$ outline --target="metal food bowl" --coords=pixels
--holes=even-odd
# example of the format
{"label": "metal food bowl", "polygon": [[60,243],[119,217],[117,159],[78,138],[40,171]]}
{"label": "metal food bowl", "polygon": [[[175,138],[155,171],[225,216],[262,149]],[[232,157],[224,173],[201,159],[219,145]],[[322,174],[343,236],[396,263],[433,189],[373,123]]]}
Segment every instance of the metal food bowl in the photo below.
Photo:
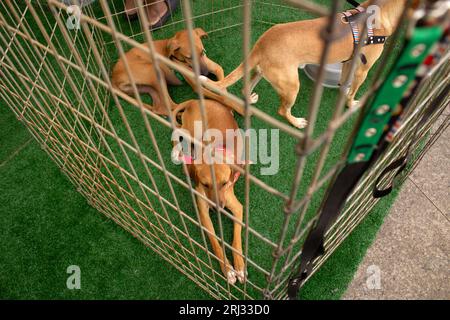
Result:
{"label": "metal food bowl", "polygon": [[[325,73],[324,80],[322,84],[324,87],[335,88],[340,88],[339,84],[341,76],[342,68],[342,63],[336,63],[334,64],[329,64],[325,65]],[[304,67],[305,74],[313,81],[317,81],[316,80],[319,69],[319,65],[309,64]]]}

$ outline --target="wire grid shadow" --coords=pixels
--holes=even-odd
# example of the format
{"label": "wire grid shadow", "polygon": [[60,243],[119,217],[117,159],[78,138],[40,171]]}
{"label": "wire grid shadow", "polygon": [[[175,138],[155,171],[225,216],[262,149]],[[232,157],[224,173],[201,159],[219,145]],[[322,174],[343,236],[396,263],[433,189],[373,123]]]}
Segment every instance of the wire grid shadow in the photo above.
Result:
{"label": "wire grid shadow", "polygon": [[[220,270],[219,260],[210,249],[208,230],[201,226],[195,198],[199,196],[188,177],[186,167],[173,164],[171,160],[172,143],[169,138],[175,125],[170,118],[163,118],[144,108],[144,103],[152,103],[150,98],[136,94],[129,96],[113,87],[110,80],[112,65],[130,49],[138,47],[151,56],[157,66],[167,66],[176,70],[199,86],[198,71],[189,70],[158,54],[151,47],[141,44],[152,40],[165,39],[182,29],[203,28],[210,36],[204,43],[209,57],[221,63],[227,75],[234,68],[258,37],[273,24],[315,17],[344,8],[343,1],[335,6],[332,1],[274,1],[208,0],[182,1],[163,27],[149,31],[143,7],[135,21],[124,18],[124,0],[99,0],[81,8],[79,27],[68,26],[71,15],[66,4],[56,0],[40,1],[6,1],[0,3],[0,76],[0,95],[62,171],[92,205],[145,244],[216,299],[285,299],[287,283],[299,260],[305,236],[318,217],[321,202],[332,179],[342,164],[360,108],[349,110],[344,108],[343,92],[336,90],[324,90],[302,77],[303,84],[295,107],[310,120],[308,129],[301,131],[286,124],[282,118],[273,115],[277,99],[262,96],[256,107],[249,105],[248,79],[244,77],[243,84],[221,94],[246,107],[247,115],[237,121],[242,128],[279,129],[281,159],[276,177],[258,174],[261,163],[245,167],[244,176],[236,185],[235,192],[244,205],[244,220],[239,222],[230,212],[220,208],[209,211],[219,240],[229,258],[236,249],[231,245],[233,222],[243,226],[243,255],[248,275],[245,283],[230,284]],[[412,137],[421,114],[417,111],[410,113],[387,151],[363,178],[348,200],[342,214],[327,234],[324,254],[314,262],[315,272],[349,234],[367,215],[378,200],[372,197],[371,189],[376,178],[384,167],[404,151]],[[448,61],[428,78],[409,110],[420,110],[435,97],[450,74]],[[414,147],[416,158],[425,152],[435,137],[428,134],[432,125],[448,103],[448,98],[419,132]],[[160,78],[160,86],[181,101],[194,98],[205,99],[189,87],[169,88]],[[383,77],[383,63],[379,63],[377,70],[364,86],[362,102],[375,92],[375,82]],[[394,44],[388,44],[381,60],[388,63],[398,51]],[[257,91],[267,92],[272,89],[264,82]],[[242,88],[247,97],[240,99]]]}

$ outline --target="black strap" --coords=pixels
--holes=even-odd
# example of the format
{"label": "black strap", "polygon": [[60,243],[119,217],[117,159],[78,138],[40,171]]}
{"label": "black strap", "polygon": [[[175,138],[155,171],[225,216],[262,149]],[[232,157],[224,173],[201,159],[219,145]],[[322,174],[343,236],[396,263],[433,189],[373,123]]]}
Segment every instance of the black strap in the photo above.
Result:
{"label": "black strap", "polygon": [[[416,141],[417,130],[425,125],[428,120],[445,97],[445,92],[449,92],[449,86],[447,86],[425,111],[416,129],[413,134],[407,149],[405,155],[396,160],[386,167],[376,180],[373,191],[373,196],[376,198],[380,198],[386,196],[392,192],[394,180],[406,167],[409,159],[411,146]],[[391,118],[391,121],[388,126],[391,130],[386,131],[382,139],[383,141],[379,145],[374,156],[377,159],[384,151],[391,142],[397,128],[401,125],[402,119],[402,115],[412,99],[413,95],[408,95],[401,100],[399,107],[403,110]],[[440,49],[447,47],[450,37],[450,29],[447,28],[444,33],[439,43],[442,48],[437,47],[432,55],[435,59],[436,51],[438,56],[442,54]],[[390,172],[397,169],[398,169],[392,181],[387,188],[380,190],[378,187],[384,176]],[[425,68],[416,76],[414,87],[410,90],[413,92],[417,90],[427,72],[427,68]],[[430,69],[432,65],[432,61],[429,61],[424,64]]]}
{"label": "black strap", "polygon": [[[297,294],[301,283],[305,280],[312,270],[314,260],[324,254],[324,241],[325,234],[329,227],[338,217],[345,202],[363,174],[370,165],[380,156],[382,152],[378,152],[373,155],[371,161],[353,163],[344,167],[337,177],[323,205],[320,216],[315,226],[308,235],[303,246],[300,265],[296,273],[298,275],[290,279],[288,290],[289,299],[293,300],[297,299]],[[378,198],[383,197],[392,192],[393,186],[393,182],[386,189],[378,189],[378,185],[385,175],[392,171],[398,169],[394,178],[398,176],[407,166],[410,155],[410,149],[415,140],[418,130],[423,127],[436,110],[444,100],[450,90],[450,84],[448,84],[440,93],[425,111],[413,134],[405,155],[396,160],[386,167],[376,180],[373,192],[373,197]]]}
{"label": "black strap", "polygon": [[[341,210],[352,191],[364,173],[381,155],[390,141],[382,138],[378,140],[376,146],[371,144],[370,146],[375,148],[375,152],[371,152],[371,157],[363,161],[348,161],[344,168],[340,171],[336,178],[332,183],[322,205],[318,219],[306,238],[302,249],[299,268],[293,274],[288,286],[288,295],[289,299],[297,299],[297,293],[303,281],[310,275],[316,259],[324,254],[324,247],[325,235],[329,228],[336,220],[339,217]],[[407,153],[399,159],[395,161],[383,171],[382,176],[393,170],[398,170],[396,174],[397,176],[406,166],[412,144],[416,139],[418,129],[424,125],[444,100],[450,90],[450,82],[445,87],[428,107],[424,110],[422,118],[416,126],[414,130],[413,135],[407,148]],[[395,120],[388,123],[386,132],[390,132],[393,128],[396,122]],[[387,194],[392,190],[392,186],[384,190],[378,190],[380,193]],[[363,146],[358,145],[352,147],[354,152],[359,151],[358,148]],[[435,28],[430,33],[433,37],[438,35]],[[409,90],[409,96],[412,96],[414,90]],[[382,179],[379,176],[378,183]],[[405,50],[404,55],[408,54]]]}
{"label": "black strap", "polygon": [[[398,175],[400,175],[407,165],[410,157],[411,148],[416,139],[417,135],[419,129],[423,127],[436,110],[441,104],[444,100],[448,94],[450,90],[450,84],[447,84],[446,86],[435,99],[431,102],[429,106],[424,112],[420,121],[416,126],[409,143],[405,155],[399,158],[394,161],[383,170],[376,180],[373,190],[373,198],[380,198],[386,196],[392,192],[395,179]],[[397,171],[393,178],[392,182],[384,189],[379,189],[378,186],[385,176],[396,169]]]}
{"label": "black strap", "polygon": [[347,0],[348,3],[355,7],[361,6],[359,5],[361,4],[356,1],[352,0],[351,0]]}
{"label": "black strap", "polygon": [[[311,274],[314,260],[324,254],[324,247],[325,233],[338,217],[344,204],[361,177],[371,164],[381,156],[383,150],[379,150],[382,151],[374,153],[372,159],[366,162],[358,162],[346,165],[338,175],[321,209],[321,214],[315,226],[308,235],[302,249],[302,256],[299,268],[295,273],[297,275],[290,279],[288,289],[288,297],[292,300],[296,300],[298,291],[302,282]],[[376,199],[387,195],[392,191],[393,187],[392,183],[386,188],[381,190],[377,187],[379,183],[385,175],[394,170],[398,169],[396,177],[406,168],[410,154],[410,149],[414,141],[419,128],[423,127],[436,110],[444,100],[450,90],[450,83],[444,88],[425,111],[413,134],[405,156],[399,158],[386,167],[377,179],[374,188],[373,195]]]}
{"label": "black strap", "polygon": [[[338,175],[331,188],[321,209],[321,214],[316,224],[308,235],[303,246],[300,265],[293,278],[289,279],[288,294],[289,299],[293,300],[297,299],[297,294],[301,284],[305,280],[312,270],[314,260],[324,254],[324,242],[325,234],[328,229],[337,219],[345,202],[363,174],[370,166],[374,162],[380,157],[385,148],[380,148],[377,152],[372,155],[370,161],[347,164]],[[393,170],[398,169],[396,176],[398,176],[406,167],[410,149],[416,138],[418,130],[425,125],[428,120],[434,113],[444,100],[450,90],[450,82],[446,86],[425,110],[420,121],[416,126],[405,155],[396,160],[387,167],[376,180],[374,195],[380,197],[389,194],[392,190],[392,184],[385,189],[381,190],[376,188],[384,175]]]}
{"label": "black strap", "polygon": [[323,254],[324,250],[324,236],[327,229],[336,219],[339,215],[340,211],[346,200],[361,176],[370,164],[367,162],[361,162],[348,165],[344,167],[337,177],[322,207],[321,214],[315,226],[310,232],[303,245],[301,263],[296,273],[296,277],[291,278],[288,289],[289,299],[296,300],[298,290],[302,282],[311,272],[313,264],[313,260]]}
{"label": "black strap", "polygon": [[379,183],[383,180],[383,177],[389,173],[397,169],[399,170],[395,174],[394,178],[401,174],[402,171],[406,168],[408,161],[408,156],[404,156],[400,158],[391,163],[390,165],[385,168],[376,180],[375,185],[373,191],[373,197],[376,198],[380,198],[386,196],[392,192],[393,188],[393,183],[392,183],[387,187],[384,189],[379,189],[378,187]]}
{"label": "black strap", "polygon": [[387,38],[386,36],[368,36],[366,40],[364,40],[364,45],[377,44],[382,44],[386,42]]}

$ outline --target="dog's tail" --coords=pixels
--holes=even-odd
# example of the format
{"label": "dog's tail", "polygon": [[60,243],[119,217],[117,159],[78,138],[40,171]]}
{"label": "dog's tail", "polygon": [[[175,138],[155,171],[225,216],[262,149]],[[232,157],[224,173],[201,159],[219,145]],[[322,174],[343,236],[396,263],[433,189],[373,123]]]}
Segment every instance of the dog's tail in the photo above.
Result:
{"label": "dog's tail", "polygon": [[[229,107],[241,115],[244,115],[244,106],[230,98],[216,93],[202,86],[202,88],[204,95],[211,99],[218,101],[225,105]],[[244,76],[244,65],[242,62],[239,66],[226,77],[220,81],[212,82],[215,85],[224,90],[238,81]],[[254,53],[258,43],[256,43],[255,46],[249,54],[248,62],[249,64],[249,71],[253,70],[257,66],[259,62]],[[195,86],[192,87],[195,88]]]}
{"label": "dog's tail", "polygon": [[[228,75],[222,80],[215,83],[218,86],[225,89],[236,83],[238,81],[244,76],[244,63],[241,63],[237,68]],[[249,54],[248,61],[248,67],[249,71],[253,70],[257,65],[259,62],[255,57],[255,46]]]}
{"label": "dog's tail", "polygon": [[[244,115],[244,108],[242,105],[228,97],[218,94],[204,87],[202,87],[202,91],[205,97],[215,100],[223,104],[224,105],[229,107],[241,115]],[[197,93],[196,86],[194,81],[187,77],[185,79]]]}
{"label": "dog's tail", "polygon": [[[137,91],[141,94],[145,93],[151,95],[154,105],[149,104],[142,101],[143,106],[148,110],[153,112],[159,115],[167,116],[168,114],[167,109],[165,108],[160,96],[160,95],[156,89],[149,85],[136,84]],[[135,99],[134,94],[131,84],[127,83],[119,83],[113,79],[112,84],[114,88],[119,90],[131,97]],[[169,97],[169,107],[171,111],[173,109],[178,105]]]}
{"label": "dog's tail", "polygon": [[177,117],[180,112],[185,110],[188,106],[189,107],[193,100],[188,100],[186,101],[181,103],[177,105],[176,106],[172,111],[172,114],[171,114],[173,121],[174,119],[175,124],[177,127],[181,127],[181,123],[178,122]]}

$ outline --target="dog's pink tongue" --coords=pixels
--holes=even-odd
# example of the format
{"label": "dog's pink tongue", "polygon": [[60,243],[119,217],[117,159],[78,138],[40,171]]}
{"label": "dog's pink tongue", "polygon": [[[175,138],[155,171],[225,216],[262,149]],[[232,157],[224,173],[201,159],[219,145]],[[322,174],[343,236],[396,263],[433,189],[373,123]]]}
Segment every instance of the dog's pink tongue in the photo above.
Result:
{"label": "dog's pink tongue", "polygon": [[193,160],[191,156],[185,155],[183,155],[183,162],[187,164],[192,164],[192,160]]}

